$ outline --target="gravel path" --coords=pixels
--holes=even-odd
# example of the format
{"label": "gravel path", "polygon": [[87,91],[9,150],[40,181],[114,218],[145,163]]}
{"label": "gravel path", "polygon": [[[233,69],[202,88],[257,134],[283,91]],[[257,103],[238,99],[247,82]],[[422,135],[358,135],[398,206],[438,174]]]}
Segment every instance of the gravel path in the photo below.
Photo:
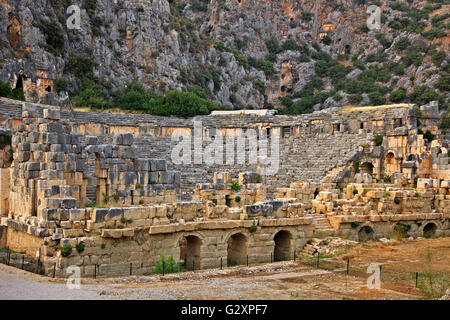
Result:
{"label": "gravel path", "polygon": [[82,300],[103,299],[99,292],[97,292],[93,286],[82,286],[80,290],[74,289],[68,289],[66,285],[60,281],[60,283],[52,283],[45,278],[16,268],[0,264],[0,300]]}

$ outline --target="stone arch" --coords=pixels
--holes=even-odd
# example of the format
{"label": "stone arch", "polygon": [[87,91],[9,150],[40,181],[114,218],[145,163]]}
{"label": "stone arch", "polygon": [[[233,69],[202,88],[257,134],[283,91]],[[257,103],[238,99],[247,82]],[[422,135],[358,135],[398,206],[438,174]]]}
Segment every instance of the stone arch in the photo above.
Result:
{"label": "stone arch", "polygon": [[374,240],[374,229],[369,225],[365,225],[360,228],[358,232],[358,241],[363,242],[369,241],[370,240]]}
{"label": "stone arch", "polygon": [[373,176],[373,172],[374,166],[371,162],[365,162],[361,164],[360,169],[360,173],[367,173],[372,176]]}
{"label": "stone arch", "polygon": [[180,249],[180,261],[185,261],[185,270],[197,270],[201,268],[201,248],[203,241],[197,234],[185,234],[180,237],[177,244]]}
{"label": "stone arch", "polygon": [[238,265],[242,265],[246,263],[247,255],[248,239],[242,232],[238,232],[233,234],[228,238],[227,243],[227,265],[229,266]]}
{"label": "stone arch", "polygon": [[423,228],[423,236],[426,238],[431,238],[436,236],[437,227],[436,223],[432,222],[430,222],[426,224],[425,225]]}
{"label": "stone arch", "polygon": [[280,261],[287,260],[290,258],[291,248],[292,233],[290,231],[284,230],[280,230],[275,234],[273,238],[274,242],[274,261]]}
{"label": "stone arch", "polygon": [[395,153],[392,151],[390,151],[386,154],[384,162],[385,170],[385,174],[389,175],[389,176],[396,172],[397,170],[397,163]]}

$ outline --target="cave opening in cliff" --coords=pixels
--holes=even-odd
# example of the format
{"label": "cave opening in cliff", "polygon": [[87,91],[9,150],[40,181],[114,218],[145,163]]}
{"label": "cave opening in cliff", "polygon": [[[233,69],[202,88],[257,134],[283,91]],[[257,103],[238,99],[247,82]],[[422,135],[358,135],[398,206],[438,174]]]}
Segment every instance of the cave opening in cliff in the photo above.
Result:
{"label": "cave opening in cliff", "polygon": [[23,75],[19,75],[16,82],[14,90],[15,89],[23,89],[23,82],[24,78]]}

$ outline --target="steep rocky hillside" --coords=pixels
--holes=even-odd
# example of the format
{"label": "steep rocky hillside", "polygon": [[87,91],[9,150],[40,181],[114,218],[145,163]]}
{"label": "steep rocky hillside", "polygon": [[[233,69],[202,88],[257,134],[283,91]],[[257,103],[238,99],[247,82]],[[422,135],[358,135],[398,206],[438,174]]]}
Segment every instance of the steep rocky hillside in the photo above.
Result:
{"label": "steep rocky hillside", "polygon": [[[447,108],[449,80],[449,0],[422,1],[342,0],[157,0],[150,1],[86,0],[0,0],[0,80],[17,90],[22,88],[26,100],[60,104],[70,96],[75,105],[97,107],[116,105],[122,89],[135,80],[156,94],[165,94],[171,90],[189,91],[216,104],[239,108],[284,107],[286,113],[300,113],[350,103],[360,105],[410,101],[422,103],[437,99],[443,111]],[[380,30],[370,30],[367,26],[367,6],[377,4],[382,10]],[[68,5],[77,4],[81,9],[81,29],[69,29],[66,22],[71,15],[67,13]]]}

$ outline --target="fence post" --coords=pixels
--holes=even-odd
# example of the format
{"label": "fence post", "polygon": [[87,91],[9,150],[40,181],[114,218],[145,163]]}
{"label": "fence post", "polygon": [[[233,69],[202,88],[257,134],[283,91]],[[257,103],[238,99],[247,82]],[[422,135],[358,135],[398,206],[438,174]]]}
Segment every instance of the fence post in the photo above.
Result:
{"label": "fence post", "polygon": [[56,261],[54,264],[53,274],[53,278],[55,278],[56,266]]}
{"label": "fence post", "polygon": [[223,263],[222,258],[221,256],[220,261],[220,270],[222,270]]}
{"label": "fence post", "polygon": [[195,269],[195,261],[193,258],[193,266],[192,270],[194,273]]}
{"label": "fence post", "polygon": [[272,263],[272,258],[273,260],[272,255],[272,251],[270,254],[270,263]]}
{"label": "fence post", "polygon": [[296,261],[296,250],[294,250],[294,261]]}
{"label": "fence post", "polygon": [[10,250],[8,246],[7,251],[7,264],[9,267],[10,263],[10,257],[11,253],[10,255]]}
{"label": "fence post", "polygon": [[416,272],[415,275],[416,289],[418,286],[418,272]]}
{"label": "fence post", "polygon": [[165,274],[165,260],[162,261],[163,273],[163,277]]}
{"label": "fence post", "polygon": [[97,264],[95,264],[94,267],[94,279],[96,279],[97,273]]}
{"label": "fence post", "polygon": [[24,268],[24,255],[22,255],[22,271]]}
{"label": "fence post", "polygon": [[317,268],[319,268],[320,262],[320,254],[318,250],[317,255]]}
{"label": "fence post", "polygon": [[130,263],[130,275],[132,275],[132,263]]}
{"label": "fence post", "polygon": [[347,276],[349,273],[349,266],[350,262],[349,264],[350,259],[348,259],[347,262]]}
{"label": "fence post", "polygon": [[248,254],[246,258],[247,268],[248,266]]}

